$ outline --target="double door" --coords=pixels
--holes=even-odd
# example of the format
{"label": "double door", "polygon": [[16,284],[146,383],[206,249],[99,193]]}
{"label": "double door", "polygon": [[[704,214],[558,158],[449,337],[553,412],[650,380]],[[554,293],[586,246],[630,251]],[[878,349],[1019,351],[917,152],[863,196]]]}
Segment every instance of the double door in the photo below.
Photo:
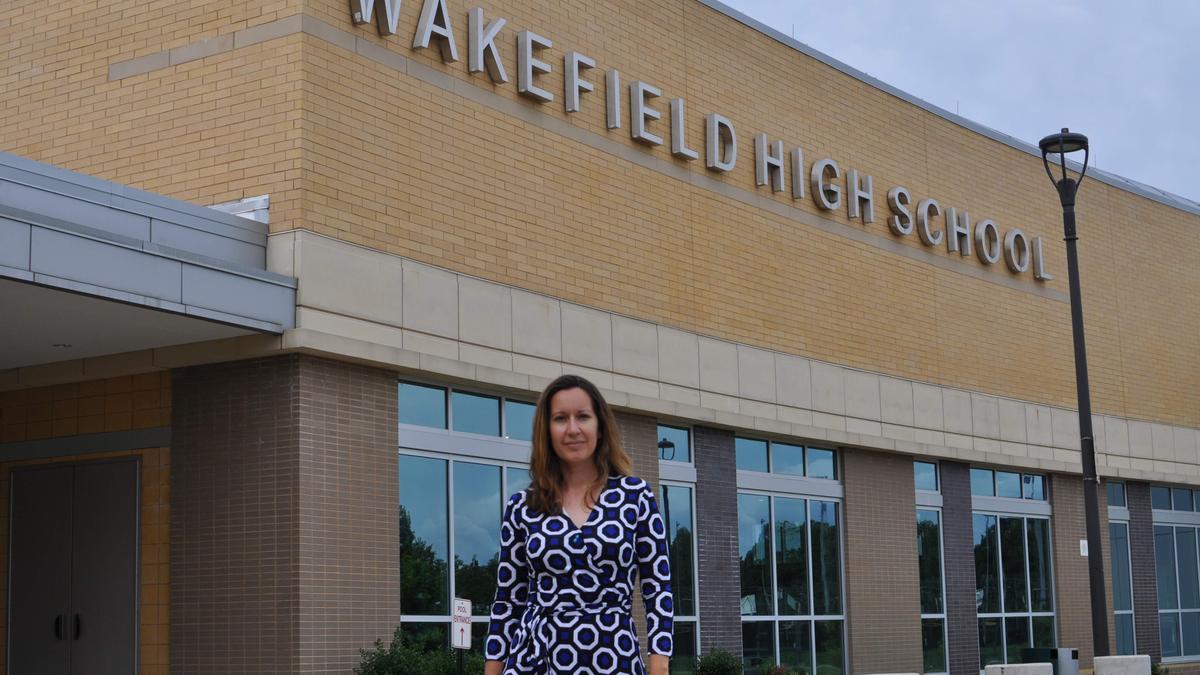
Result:
{"label": "double door", "polygon": [[108,462],[19,468],[11,472],[10,566],[8,620],[8,675],[129,675],[137,672],[137,621],[139,464],[135,459]]}

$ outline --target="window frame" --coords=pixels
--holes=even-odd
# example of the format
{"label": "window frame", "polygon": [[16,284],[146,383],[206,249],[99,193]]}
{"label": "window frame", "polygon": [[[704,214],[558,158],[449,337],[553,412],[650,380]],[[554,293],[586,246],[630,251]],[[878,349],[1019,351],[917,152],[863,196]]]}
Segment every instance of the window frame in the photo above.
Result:
{"label": "window frame", "polygon": [[[1130,586],[1131,601],[1133,600],[1133,586],[1132,547],[1130,539],[1130,524],[1127,519],[1113,518],[1112,509],[1125,507],[1110,507],[1109,526],[1117,525],[1125,527],[1125,554]],[[1133,654],[1137,654],[1137,641],[1136,630],[1137,622],[1134,603],[1132,601],[1128,610],[1119,610],[1115,608],[1116,603],[1115,598],[1113,602],[1114,628],[1114,638],[1116,629],[1116,617],[1122,615],[1130,616],[1133,633]],[[1112,538],[1110,533],[1109,539],[1110,557],[1110,584],[1115,584],[1115,577],[1111,565],[1111,559],[1114,553],[1112,549]],[[1116,648],[1115,642],[1112,647]]]}
{"label": "window frame", "polygon": [[[844,491],[839,479],[816,479],[743,470],[738,470],[736,496],[745,495],[767,496],[770,539],[771,614],[747,615],[739,614],[739,626],[748,622],[770,622],[772,626],[773,660],[777,666],[780,662],[780,644],[779,635],[781,622],[807,622],[809,626],[809,646],[814,662],[817,657],[815,624],[819,621],[841,621],[842,673],[848,675],[847,665],[849,654],[846,585],[845,514]],[[802,499],[805,503],[805,529],[806,565],[809,613],[805,615],[779,615],[776,531],[777,530],[775,498]],[[839,592],[841,615],[818,615],[814,613],[813,558],[811,516],[811,504],[812,500],[832,502],[838,507]],[[814,492],[797,492],[796,486],[806,485],[811,481],[835,484]]]}
{"label": "window frame", "polygon": [[[937,671],[926,675],[945,675],[949,670],[949,656],[946,590],[943,502],[941,492],[942,472],[939,461],[914,458],[914,480],[915,502],[914,517],[919,520],[920,511],[934,511],[938,518],[938,530],[940,589],[942,604],[941,614],[920,612],[920,622],[929,619],[938,619],[942,620],[943,652],[947,671]],[[933,465],[935,473],[935,490],[929,490],[915,487],[915,467],[917,463]],[[918,574],[920,576],[919,555],[918,557]],[[920,579],[918,575],[918,591],[920,587]]]}
{"label": "window frame", "polygon": [[[1178,539],[1177,529],[1182,528],[1194,529],[1200,549],[1200,513],[1196,512],[1152,508],[1152,528],[1167,527],[1172,528],[1172,550],[1174,557],[1172,564],[1175,574],[1176,604],[1181,606],[1178,558]],[[1197,609],[1185,609],[1178,606],[1174,609],[1164,609],[1160,606],[1156,617],[1161,635],[1163,614],[1172,614],[1178,617],[1179,629],[1182,634],[1182,616],[1184,612],[1197,613]],[[1164,663],[1194,663],[1200,661],[1200,654],[1161,657]],[[1155,571],[1157,580],[1157,548],[1155,554]],[[1180,651],[1182,652],[1182,635],[1180,635]],[[1170,489],[1172,486],[1158,486]],[[1197,567],[1200,569],[1200,560]]]}
{"label": "window frame", "polygon": [[[666,427],[687,432],[689,446],[688,451],[690,461],[686,462],[679,460],[668,460],[658,457],[659,477],[660,483],[664,481],[690,485],[694,492],[697,479],[695,464],[695,431],[693,425],[679,422],[665,421],[660,419],[656,421],[656,445],[660,438],[658,427]],[[657,444],[654,455],[658,456]]]}
{"label": "window frame", "polygon": [[[694,658],[698,660],[701,655],[701,626],[699,609],[700,605],[700,577],[698,547],[698,536],[696,530],[697,513],[696,508],[696,485],[685,481],[666,479],[659,479],[660,496],[662,488],[666,486],[683,487],[689,490],[692,521],[691,525],[692,539],[692,558],[693,568],[692,581],[695,615],[676,615],[672,618],[674,623],[685,622],[690,623],[694,626],[695,646],[696,653]],[[674,589],[674,580],[672,584]]]}
{"label": "window frame", "polygon": [[[976,611],[976,632],[978,636],[978,621],[985,619],[999,619],[1001,628],[1002,652],[1004,659],[1002,665],[1008,665],[1008,653],[1007,618],[1024,618],[1028,620],[1031,640],[1033,635],[1032,618],[1051,616],[1053,634],[1057,646],[1058,637],[1056,582],[1057,567],[1054,560],[1055,542],[1054,525],[1050,512],[1049,503],[1021,498],[984,497],[976,495],[972,500],[972,520],[976,515],[993,516],[997,518],[996,547],[997,570],[999,574],[997,586],[1001,612],[986,612]],[[1003,538],[1000,534],[1000,518],[1020,518],[1022,522],[1022,538],[1025,543],[1024,567],[1025,589],[1029,610],[1024,612],[1006,612],[1003,564]],[[1049,577],[1051,585],[1049,592],[1052,610],[1037,612],[1032,610],[1032,594],[1028,542],[1029,531],[1027,522],[1032,519],[1046,521],[1047,529],[1050,572]],[[991,506],[996,499],[1012,503],[1009,510],[980,507],[985,505]],[[1022,504],[1045,505],[1045,513],[1040,509],[1016,508]],[[981,663],[980,672],[985,669]],[[974,532],[971,539],[974,543]]]}

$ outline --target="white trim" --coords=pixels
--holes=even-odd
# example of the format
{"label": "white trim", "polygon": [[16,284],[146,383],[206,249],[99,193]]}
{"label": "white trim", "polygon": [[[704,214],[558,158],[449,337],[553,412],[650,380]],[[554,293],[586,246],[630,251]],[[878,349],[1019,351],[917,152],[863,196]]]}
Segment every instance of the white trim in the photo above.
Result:
{"label": "white trim", "polygon": [[694,466],[686,463],[664,460],[659,460],[659,476],[660,482],[666,481],[671,482],[688,483],[694,485],[697,481],[697,474]]}
{"label": "white trim", "polygon": [[530,460],[531,444],[526,441],[518,441],[502,438],[412,425],[400,424],[399,429],[399,444],[402,449],[421,449],[461,457],[483,458],[524,464],[528,464]]}
{"label": "white trim", "polygon": [[743,470],[737,470],[737,487],[739,491],[748,490],[777,493],[783,493],[841,500],[844,496],[844,488],[838,480],[812,478]]}
{"label": "white trim", "polygon": [[1172,525],[1196,527],[1200,527],[1200,513],[1184,511],[1152,509],[1152,520],[1154,525]]}
{"label": "white trim", "polygon": [[941,493],[922,490],[916,490],[915,501],[917,507],[928,509],[932,508],[939,509],[943,508],[943,498]]}
{"label": "white trim", "polygon": [[978,511],[1006,515],[1013,515],[1049,517],[1053,514],[1049,502],[1045,501],[1003,497],[995,497],[974,495],[972,499],[972,511]]}

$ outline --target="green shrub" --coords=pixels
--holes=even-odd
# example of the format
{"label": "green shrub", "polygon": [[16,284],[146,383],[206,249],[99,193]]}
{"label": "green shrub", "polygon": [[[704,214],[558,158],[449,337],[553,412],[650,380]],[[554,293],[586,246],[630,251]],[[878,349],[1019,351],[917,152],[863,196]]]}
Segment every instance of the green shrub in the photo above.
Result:
{"label": "green shrub", "polygon": [[[453,650],[434,645],[415,645],[406,643],[399,626],[395,631],[389,644],[385,646],[381,640],[376,641],[373,648],[360,650],[360,664],[355,670],[356,675],[457,675],[457,655]],[[464,655],[464,674],[469,675],[483,675],[484,658],[477,653],[472,652]]]}
{"label": "green shrub", "polygon": [[742,663],[738,658],[728,652],[719,649],[710,651],[707,655],[698,660],[696,671],[697,675],[741,675],[743,671]]}

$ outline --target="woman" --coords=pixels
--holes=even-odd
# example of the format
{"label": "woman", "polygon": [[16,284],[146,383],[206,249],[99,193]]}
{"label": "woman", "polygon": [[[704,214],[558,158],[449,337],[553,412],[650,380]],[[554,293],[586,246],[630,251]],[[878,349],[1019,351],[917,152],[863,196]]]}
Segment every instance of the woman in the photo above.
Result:
{"label": "woman", "polygon": [[[631,476],[630,460],[621,449],[615,419],[596,387],[581,376],[565,375],[554,380],[541,395],[535,412],[531,462],[531,487],[509,498],[502,525],[497,587],[486,648],[485,675],[647,675],[667,675],[672,646],[673,610],[665,526],[652,491],[645,481]],[[635,576],[640,576],[647,617],[650,656],[648,672],[641,659],[631,612]]]}

